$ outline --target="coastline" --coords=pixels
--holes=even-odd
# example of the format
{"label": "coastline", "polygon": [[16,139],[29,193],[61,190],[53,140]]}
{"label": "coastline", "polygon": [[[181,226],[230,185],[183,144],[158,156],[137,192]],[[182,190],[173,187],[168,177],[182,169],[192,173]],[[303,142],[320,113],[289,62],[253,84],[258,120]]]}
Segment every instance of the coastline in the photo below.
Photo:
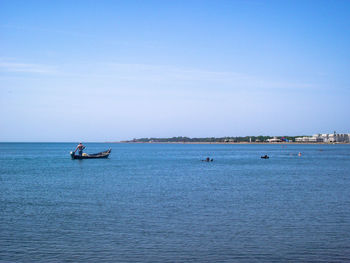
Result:
{"label": "coastline", "polygon": [[329,143],[325,142],[271,142],[221,142],[139,142],[125,141],[121,141],[119,142],[107,142],[110,143],[117,143],[138,144],[209,144],[230,145],[239,145],[243,144],[244,145],[248,144],[257,145],[310,145],[325,145],[350,144],[350,143],[344,142]]}

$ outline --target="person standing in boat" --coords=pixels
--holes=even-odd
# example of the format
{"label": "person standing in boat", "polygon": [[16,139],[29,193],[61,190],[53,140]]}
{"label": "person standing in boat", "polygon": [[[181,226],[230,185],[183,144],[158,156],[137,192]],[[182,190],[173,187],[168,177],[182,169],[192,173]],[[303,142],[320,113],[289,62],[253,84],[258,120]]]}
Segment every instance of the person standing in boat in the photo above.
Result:
{"label": "person standing in boat", "polygon": [[80,142],[76,148],[74,152],[75,153],[78,149],[78,153],[80,157],[81,155],[82,157],[83,151],[85,148],[85,146]]}

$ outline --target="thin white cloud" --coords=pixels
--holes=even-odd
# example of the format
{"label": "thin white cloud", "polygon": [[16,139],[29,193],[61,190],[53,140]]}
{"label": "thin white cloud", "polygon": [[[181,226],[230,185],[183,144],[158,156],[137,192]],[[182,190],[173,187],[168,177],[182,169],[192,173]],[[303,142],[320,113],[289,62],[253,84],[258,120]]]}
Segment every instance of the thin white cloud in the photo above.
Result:
{"label": "thin white cloud", "polygon": [[46,65],[37,64],[25,63],[12,62],[6,61],[0,61],[0,71],[3,72],[19,72],[24,73],[45,74],[55,74],[58,72],[57,71],[54,67]]}
{"label": "thin white cloud", "polygon": [[100,80],[106,83],[114,84],[123,81],[129,88],[134,87],[152,87],[185,88],[204,88],[227,89],[239,91],[240,90],[245,91],[249,90],[254,91],[296,89],[312,89],[316,87],[312,84],[299,82],[292,80],[282,80],[277,76],[260,77],[255,75],[236,72],[222,71],[214,71],[190,68],[184,68],[166,65],[109,63],[104,63],[73,65],[66,67],[64,71],[58,71],[57,66],[29,63],[20,63],[10,59],[8,60],[0,59],[0,72],[18,72],[36,74],[59,74],[63,77],[72,77],[81,79]]}
{"label": "thin white cloud", "polygon": [[165,82],[186,82],[194,84],[195,83],[207,83],[211,85],[216,84],[220,87],[234,87],[244,89],[248,88],[267,89],[285,89],[294,88],[301,89],[314,88],[314,85],[309,83],[303,83],[292,80],[282,80],[277,76],[262,77],[244,73],[224,71],[211,71],[199,69],[180,68],[176,67],[168,66],[141,64],[129,64],[107,63],[100,67],[104,69],[103,76],[106,77],[110,76],[116,78],[133,80],[137,79],[146,81]]}

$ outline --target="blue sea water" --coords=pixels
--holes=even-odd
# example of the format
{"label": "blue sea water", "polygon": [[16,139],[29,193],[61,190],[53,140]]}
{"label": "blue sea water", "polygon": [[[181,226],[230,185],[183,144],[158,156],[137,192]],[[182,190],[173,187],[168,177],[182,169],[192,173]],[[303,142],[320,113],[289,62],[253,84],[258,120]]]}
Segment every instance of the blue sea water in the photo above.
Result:
{"label": "blue sea water", "polygon": [[[86,152],[94,153],[112,147],[110,159],[70,160],[69,152],[77,146],[69,143],[0,143],[0,262],[350,262],[350,145],[204,145],[160,144],[87,144]],[[214,158],[214,162],[200,162],[207,156]],[[259,157],[267,153],[271,159],[265,160]]]}

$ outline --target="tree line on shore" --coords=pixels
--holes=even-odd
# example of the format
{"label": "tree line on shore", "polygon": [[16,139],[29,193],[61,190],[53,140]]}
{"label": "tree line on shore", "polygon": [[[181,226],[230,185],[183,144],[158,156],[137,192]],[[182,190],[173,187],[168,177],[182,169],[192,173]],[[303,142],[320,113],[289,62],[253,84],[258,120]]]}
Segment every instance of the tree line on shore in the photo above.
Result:
{"label": "tree line on shore", "polygon": [[266,136],[261,135],[259,136],[248,136],[240,137],[242,136],[232,137],[213,137],[195,138],[185,137],[181,136],[168,138],[143,138],[135,139],[125,142],[210,142],[216,143],[243,142],[264,142],[268,140],[268,139],[277,138],[282,140],[283,141],[295,141],[295,138],[301,136],[276,136],[278,137]]}

